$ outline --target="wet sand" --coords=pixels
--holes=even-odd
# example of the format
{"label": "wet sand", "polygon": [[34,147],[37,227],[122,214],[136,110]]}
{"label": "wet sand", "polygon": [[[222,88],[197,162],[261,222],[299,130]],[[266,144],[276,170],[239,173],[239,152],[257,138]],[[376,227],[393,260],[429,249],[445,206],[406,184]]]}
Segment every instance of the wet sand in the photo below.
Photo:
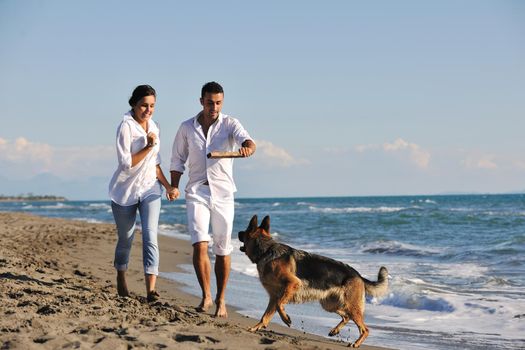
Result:
{"label": "wet sand", "polygon": [[[213,318],[214,307],[206,313],[197,313],[194,308],[199,299],[183,292],[176,282],[159,278],[156,286],[162,298],[156,302],[147,304],[141,258],[141,235],[136,234],[128,275],[129,297],[119,297],[116,292],[115,273],[112,263],[116,238],[115,227],[111,224],[93,224],[85,222],[41,217],[20,213],[0,213],[0,349],[7,349],[176,349],[344,349],[349,344],[305,333],[271,323],[266,330],[255,333],[247,332],[247,328],[257,321],[238,314],[234,308],[228,308],[229,319]],[[160,235],[161,271],[177,271],[177,265],[191,263],[191,247],[189,242]],[[367,346],[365,342],[361,349],[383,349],[375,346]]]}

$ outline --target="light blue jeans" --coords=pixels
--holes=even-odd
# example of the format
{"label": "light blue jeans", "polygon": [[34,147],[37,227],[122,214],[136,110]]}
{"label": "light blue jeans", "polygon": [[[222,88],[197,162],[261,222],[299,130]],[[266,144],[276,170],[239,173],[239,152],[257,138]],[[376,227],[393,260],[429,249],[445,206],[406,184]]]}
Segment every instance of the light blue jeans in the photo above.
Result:
{"label": "light blue jeans", "polygon": [[121,206],[112,201],[112,211],[117,227],[118,239],[115,251],[114,267],[119,271],[126,271],[128,267],[130,253],[135,233],[134,233],[137,210],[139,211],[142,230],[143,252],[143,264],[145,274],[149,274],[158,275],[159,259],[159,252],[157,236],[161,204],[161,195],[150,195],[138,203],[130,206]]}

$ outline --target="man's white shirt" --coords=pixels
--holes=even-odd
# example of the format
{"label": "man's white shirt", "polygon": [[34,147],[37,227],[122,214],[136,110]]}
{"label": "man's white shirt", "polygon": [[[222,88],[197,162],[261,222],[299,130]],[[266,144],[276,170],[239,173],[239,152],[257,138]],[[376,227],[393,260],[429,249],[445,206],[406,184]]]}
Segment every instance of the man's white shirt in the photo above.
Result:
{"label": "man's white shirt", "polygon": [[187,196],[195,194],[198,186],[208,181],[212,200],[231,200],[236,189],[233,177],[233,158],[212,159],[207,158],[207,154],[213,151],[233,151],[237,149],[247,140],[253,140],[238,120],[230,116],[220,113],[215,123],[211,125],[208,131],[208,137],[205,137],[202,127],[198,121],[199,114],[183,122],[179,128],[173,143],[170,171],[184,173],[187,165],[189,169],[188,175],[189,179],[185,189]]}

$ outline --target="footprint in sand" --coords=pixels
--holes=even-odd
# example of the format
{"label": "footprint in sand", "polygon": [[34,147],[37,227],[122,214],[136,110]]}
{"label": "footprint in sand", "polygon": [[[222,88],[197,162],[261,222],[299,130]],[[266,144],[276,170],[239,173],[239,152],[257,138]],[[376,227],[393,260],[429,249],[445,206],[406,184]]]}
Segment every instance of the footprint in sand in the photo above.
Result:
{"label": "footprint in sand", "polygon": [[192,335],[176,334],[173,338],[175,341],[180,342],[185,342],[206,343],[211,343],[216,344],[214,343],[219,343],[220,341],[216,339],[210,337],[198,335]]}

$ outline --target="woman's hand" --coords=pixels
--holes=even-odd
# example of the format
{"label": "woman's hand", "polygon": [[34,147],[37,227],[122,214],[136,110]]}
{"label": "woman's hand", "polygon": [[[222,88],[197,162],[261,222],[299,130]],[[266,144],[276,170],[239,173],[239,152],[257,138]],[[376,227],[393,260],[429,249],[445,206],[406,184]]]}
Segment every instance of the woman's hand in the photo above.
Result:
{"label": "woman's hand", "polygon": [[166,196],[169,201],[171,201],[175,200],[179,197],[180,193],[179,194],[179,189],[176,187],[168,186],[170,187],[166,187]]}
{"label": "woman's hand", "polygon": [[150,131],[147,135],[147,147],[151,147],[150,148],[154,147],[157,143],[157,135],[155,133],[151,132]]}

